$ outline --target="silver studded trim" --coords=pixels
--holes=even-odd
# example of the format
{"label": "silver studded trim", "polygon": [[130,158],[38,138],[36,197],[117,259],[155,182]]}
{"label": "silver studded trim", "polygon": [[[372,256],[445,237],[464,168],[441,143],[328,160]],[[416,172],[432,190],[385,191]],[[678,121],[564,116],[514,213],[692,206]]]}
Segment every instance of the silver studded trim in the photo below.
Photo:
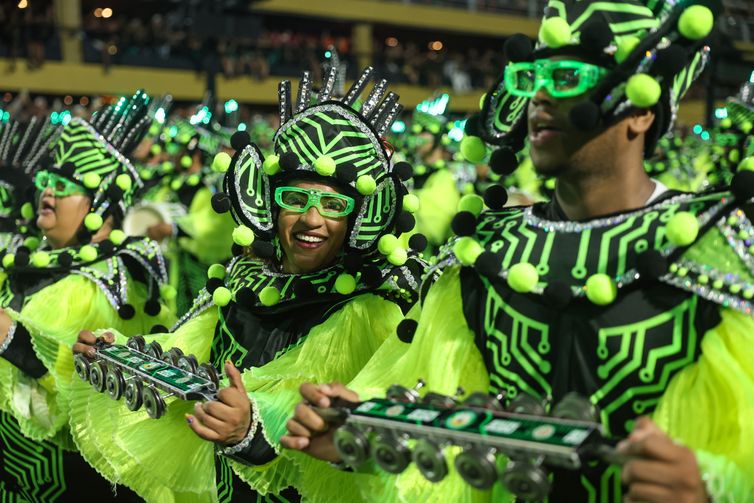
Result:
{"label": "silver studded trim", "polygon": [[16,331],[17,325],[16,321],[12,321],[8,331],[4,340],[0,346],[0,356],[4,353],[10,345],[13,340]]}

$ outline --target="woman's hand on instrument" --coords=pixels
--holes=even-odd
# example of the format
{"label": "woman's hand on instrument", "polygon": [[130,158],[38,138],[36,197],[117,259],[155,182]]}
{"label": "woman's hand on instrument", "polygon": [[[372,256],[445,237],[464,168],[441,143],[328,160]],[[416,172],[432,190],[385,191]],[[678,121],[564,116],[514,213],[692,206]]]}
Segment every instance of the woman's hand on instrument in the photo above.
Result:
{"label": "woman's hand on instrument", "polygon": [[73,346],[72,350],[74,354],[82,354],[90,358],[95,357],[95,343],[99,341],[111,344],[114,342],[115,338],[113,334],[107,331],[97,338],[92,331],[84,330],[85,331],[80,331],[76,342]]}
{"label": "woman's hand on instrument", "polygon": [[359,399],[357,394],[340,383],[317,385],[310,383],[303,383],[300,388],[300,392],[304,400],[297,405],[293,417],[285,424],[289,433],[281,438],[281,444],[287,448],[301,451],[313,457],[326,461],[339,462],[340,457],[335,448],[333,440],[334,429],[313,409],[312,405],[323,408],[331,407],[331,398],[341,398],[355,403]]}
{"label": "woman's hand on instrument", "polygon": [[230,361],[226,361],[225,368],[230,384],[231,385],[218,391],[217,400],[200,403],[196,403],[193,414],[187,414],[186,418],[190,428],[201,438],[220,444],[231,445],[241,442],[246,436],[251,425],[251,404],[244,386],[240,372]]}
{"label": "woman's hand on instrument", "polygon": [[648,417],[640,417],[636,422],[635,427],[629,437],[618,445],[618,451],[630,457],[622,469],[622,482],[629,487],[623,502],[658,503],[672,501],[682,503],[700,503],[710,501],[693,451],[684,446],[677,444]]}

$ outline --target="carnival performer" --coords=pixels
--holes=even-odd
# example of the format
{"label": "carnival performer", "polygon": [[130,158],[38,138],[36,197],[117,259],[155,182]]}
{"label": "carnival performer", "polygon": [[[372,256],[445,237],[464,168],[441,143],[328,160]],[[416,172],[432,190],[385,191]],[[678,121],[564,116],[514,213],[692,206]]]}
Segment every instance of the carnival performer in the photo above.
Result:
{"label": "carnival performer", "polygon": [[[535,50],[524,36],[512,37],[505,46],[509,63],[500,84],[487,94],[481,121],[487,141],[502,146],[491,159],[505,163],[528,136],[531,159],[539,173],[557,177],[554,200],[527,208],[498,209],[492,202],[505,200],[501,188],[487,195],[490,212],[457,215],[455,229],[461,235],[438,264],[445,271],[423,300],[421,312],[400,326],[401,339],[411,341],[399,358],[398,339],[389,339],[350,386],[362,397],[383,396],[390,383],[412,386],[422,377],[431,391],[453,395],[458,387],[503,395],[506,404],[525,394],[552,405],[572,391],[589,398],[606,433],[621,440],[617,451],[628,458],[622,466],[598,462],[578,472],[552,468],[552,479],[539,477],[541,484],[529,484],[529,498],[553,501],[751,501],[754,484],[754,379],[751,362],[754,357],[754,264],[751,247],[754,174],[745,161],[728,186],[719,186],[697,194],[669,191],[646,175],[642,162],[673,123],[681,96],[703,67],[708,50],[705,44],[716,16],[705,3],[552,1],[548,5]],[[424,481],[413,465],[397,477],[374,470],[372,476],[345,473],[336,478],[323,462],[300,463],[301,469],[322,482],[299,490],[314,501],[360,488],[363,499],[381,501],[504,501],[511,496],[500,483],[483,492],[467,486],[454,472],[437,485]],[[356,392],[334,384],[326,386],[305,385],[282,444],[324,460],[339,461],[329,426],[310,404],[327,407],[335,396],[356,400]]]}
{"label": "carnival performer", "polygon": [[[33,235],[14,235],[2,253],[3,270],[0,276],[0,448],[2,463],[0,490],[5,500],[42,502],[57,501],[64,497],[113,499],[113,487],[86,464],[78,454],[68,431],[67,391],[74,372],[71,350],[81,326],[116,327],[127,335],[141,334],[174,322],[174,316],[160,303],[160,287],[168,281],[165,265],[156,243],[147,239],[126,239],[123,231],[117,228],[141,181],[125,155],[138,141],[148,120],[144,113],[149,97],[140,91],[132,97],[100,110],[90,123],[75,117],[59,131],[51,133],[33,121],[16,129],[7,140],[19,155],[17,168],[33,175],[38,194],[36,227],[41,231],[41,240]],[[135,495],[124,489],[119,496],[125,500]]]}
{"label": "carnival performer", "polygon": [[[341,100],[332,95],[337,69],[330,70],[312,105],[312,82],[306,72],[293,101],[288,80],[280,85],[280,126],[274,138],[274,154],[264,157],[243,131],[232,137],[235,156],[218,155],[213,162],[216,170],[225,171],[224,191],[212,197],[215,210],[230,211],[238,225],[232,233],[235,243],[249,252],[235,257],[228,267],[210,266],[208,285],[172,334],[159,337],[163,348],[176,346],[203,362],[210,361],[228,376],[228,386],[221,390],[216,401],[197,403],[169,401],[165,417],[155,420],[96,393],[83,381],[74,386],[72,423],[77,423],[75,440],[90,463],[112,481],[127,485],[148,501],[234,501],[260,494],[292,500],[299,497],[291,489],[299,475],[298,466],[279,454],[279,443],[289,411],[298,398],[298,386],[305,381],[351,380],[391,332],[416,300],[425,264],[412,252],[399,246],[397,234],[410,231],[415,221],[407,210],[416,208],[403,183],[412,176],[410,164],[392,165],[381,138],[401,109],[396,93],[387,93],[385,81],[376,82],[357,112],[354,103],[369,85],[373,71],[369,67]],[[75,351],[90,352],[96,334],[83,333]],[[95,436],[86,434],[94,427],[100,433]]]}

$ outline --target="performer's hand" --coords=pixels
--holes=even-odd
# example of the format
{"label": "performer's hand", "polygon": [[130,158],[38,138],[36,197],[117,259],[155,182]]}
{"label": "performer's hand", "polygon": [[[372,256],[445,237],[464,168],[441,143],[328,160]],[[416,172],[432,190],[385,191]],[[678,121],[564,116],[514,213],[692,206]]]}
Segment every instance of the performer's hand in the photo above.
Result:
{"label": "performer's hand", "polygon": [[146,232],[148,237],[156,241],[161,241],[166,238],[173,234],[173,228],[171,224],[165,222],[161,222],[153,225],[148,228]]}
{"label": "performer's hand", "polygon": [[331,399],[336,397],[355,402],[359,399],[356,393],[339,383],[317,385],[310,383],[303,383],[300,388],[300,392],[304,400],[296,406],[294,416],[285,424],[289,433],[281,438],[281,443],[284,447],[301,451],[313,457],[327,461],[339,462],[341,459],[335,448],[333,440],[334,430],[310,405],[326,408],[331,405]]}
{"label": "performer's hand", "polygon": [[225,369],[231,386],[221,389],[218,393],[216,401],[210,401],[202,403],[196,403],[193,415],[187,414],[186,418],[190,428],[201,438],[213,442],[230,445],[239,443],[245,438],[251,425],[251,404],[241,377],[241,373],[230,361],[226,361]]}
{"label": "performer's hand", "polygon": [[622,482],[628,486],[628,491],[623,502],[662,503],[668,502],[689,503],[700,503],[709,501],[693,451],[675,443],[649,417],[640,417],[636,422],[634,430],[629,437],[618,445],[618,451],[632,458],[622,467]]}
{"label": "performer's hand", "polygon": [[86,331],[80,331],[78,337],[77,341],[73,346],[72,350],[74,354],[82,354],[90,358],[95,357],[95,343],[99,341],[111,344],[114,342],[114,335],[110,332],[103,333],[100,337],[96,337],[92,331],[84,330]]}

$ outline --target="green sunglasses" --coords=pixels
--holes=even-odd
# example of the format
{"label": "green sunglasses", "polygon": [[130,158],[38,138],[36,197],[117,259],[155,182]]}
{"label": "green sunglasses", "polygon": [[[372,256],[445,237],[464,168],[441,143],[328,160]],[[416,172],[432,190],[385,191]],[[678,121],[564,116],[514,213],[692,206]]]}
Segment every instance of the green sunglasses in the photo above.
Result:
{"label": "green sunglasses", "polygon": [[554,98],[565,98],[577,96],[595,87],[601,78],[607,74],[607,70],[601,67],[580,61],[564,60],[551,60],[543,59],[530,62],[511,63],[505,68],[504,79],[506,90],[513,95],[532,98],[542,86]]}
{"label": "green sunglasses", "polygon": [[346,216],[353,211],[356,201],[352,198],[341,194],[323,191],[316,189],[307,189],[296,187],[281,186],[275,189],[275,202],[284,209],[299,213],[304,213],[312,207],[316,207],[321,215],[325,217],[333,218]]}
{"label": "green sunglasses", "polygon": [[86,194],[87,192],[84,187],[68,179],[54,173],[46,171],[40,171],[35,178],[35,186],[39,191],[43,191],[48,188],[52,189],[55,197],[64,197],[75,194]]}

